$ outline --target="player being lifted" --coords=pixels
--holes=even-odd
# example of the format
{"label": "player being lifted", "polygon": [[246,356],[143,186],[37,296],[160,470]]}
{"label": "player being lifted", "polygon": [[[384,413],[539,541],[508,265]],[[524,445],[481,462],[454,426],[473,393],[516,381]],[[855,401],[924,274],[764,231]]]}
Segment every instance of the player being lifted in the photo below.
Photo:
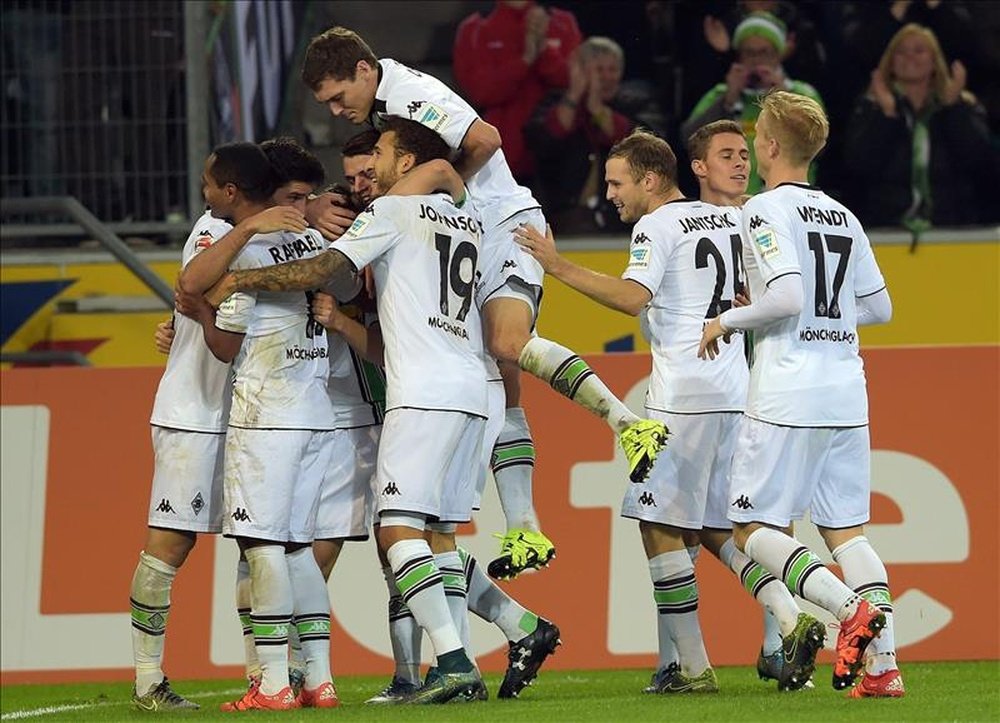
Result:
{"label": "player being lifted", "polygon": [[327,104],[334,116],[342,116],[357,124],[369,122],[378,127],[389,114],[410,118],[439,133],[453,150],[462,152],[457,168],[468,182],[475,209],[483,224],[483,248],[476,294],[482,298],[487,348],[500,367],[490,373],[502,375],[507,397],[506,419],[496,446],[494,471],[508,526],[499,557],[490,564],[491,575],[511,578],[527,567],[542,567],[554,554],[553,544],[541,533],[530,491],[535,447],[520,403],[519,368],[525,369],[608,422],[619,435],[636,482],[643,479],[666,438],[666,430],[660,422],[639,419],[620,402],[584,362],[567,348],[533,334],[541,292],[542,272],[531,258],[520,252],[511,240],[512,231],[523,222],[542,229],[546,225],[540,207],[528,190],[516,184],[500,149],[501,141],[495,128],[481,120],[470,106],[438,80],[389,59],[379,60],[359,35],[339,26],[314,38],[307,51],[302,76],[318,101]]}
{"label": "player being lifted", "polygon": [[[850,692],[851,697],[900,697],[905,691],[895,660],[890,597],[885,567],[864,535],[863,525],[870,518],[870,446],[866,386],[857,333],[858,325],[887,322],[891,317],[891,302],[867,236],[852,212],[807,182],[808,165],[825,144],[830,127],[821,106],[804,96],[776,90],[763,98],[754,144],[759,170],[769,190],[747,201],[743,214],[744,258],[753,304],[725,311],[706,324],[698,356],[718,357],[718,339],[737,329],[754,330],[754,357],[746,413],[740,427],[733,463],[729,513],[737,546],[797,594],[829,611],[840,621],[832,686],[840,690],[852,685],[865,666],[864,653],[872,645],[865,676]],[[780,530],[808,511],[845,576],[843,583],[807,548]],[[822,642],[822,629],[809,646],[814,657]]]}

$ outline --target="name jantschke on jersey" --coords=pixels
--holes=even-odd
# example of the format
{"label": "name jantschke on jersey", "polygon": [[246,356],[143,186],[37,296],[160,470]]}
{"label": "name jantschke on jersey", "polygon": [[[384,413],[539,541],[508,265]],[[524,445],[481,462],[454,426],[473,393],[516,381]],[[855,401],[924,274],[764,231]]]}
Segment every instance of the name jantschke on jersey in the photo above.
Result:
{"label": "name jantschke on jersey", "polygon": [[752,299],[761,298],[768,284],[780,276],[793,274],[801,277],[804,297],[802,313],[755,332],[754,364],[751,371],[747,415],[777,425],[812,427],[843,427],[867,425],[868,416],[866,386],[858,339],[856,298],[874,294],[886,286],[865,231],[853,213],[818,189],[806,185],[788,183],[750,199],[743,209],[744,259]]}
{"label": "name jantschke on jersey", "polygon": [[[326,389],[329,371],[329,354],[325,329],[310,317],[309,294],[301,292],[239,292],[231,296],[219,307],[215,325],[221,329],[246,335],[234,363],[233,399],[229,425],[243,428],[325,430],[333,428],[333,415]],[[233,269],[260,268],[315,256],[326,251],[328,244],[315,230],[309,229],[302,233],[279,232],[254,236],[234,262]]]}
{"label": "name jantschke on jersey", "polygon": [[[230,399],[230,364],[219,361],[205,343],[200,323],[180,314],[174,314],[173,322],[175,334],[155,399],[151,417],[151,425],[194,432],[220,433],[226,430]],[[206,212],[196,223],[183,248],[182,255],[182,266],[186,266],[198,253],[216,242],[232,229],[232,225]]]}
{"label": "name jantschke on jersey", "polygon": [[634,226],[631,239],[629,265],[621,277],[642,284],[653,296],[644,313],[653,359],[653,365],[646,405],[650,409],[675,413],[738,412],[745,407],[748,374],[740,336],[720,346],[720,356],[711,362],[699,359],[697,353],[704,324],[732,305],[735,294],[741,287],[741,262],[740,209],[733,207],[721,207],[695,200],[683,199],[667,203],[641,218]]}
{"label": "name jantschke on jersey", "polygon": [[486,384],[480,316],[474,300],[474,285],[480,246],[480,222],[456,208],[445,195],[428,196],[384,197],[375,200],[332,247],[345,254],[359,269],[371,263],[375,279],[378,315],[384,338],[387,385],[386,409],[407,408],[458,411],[485,417],[487,409]]}

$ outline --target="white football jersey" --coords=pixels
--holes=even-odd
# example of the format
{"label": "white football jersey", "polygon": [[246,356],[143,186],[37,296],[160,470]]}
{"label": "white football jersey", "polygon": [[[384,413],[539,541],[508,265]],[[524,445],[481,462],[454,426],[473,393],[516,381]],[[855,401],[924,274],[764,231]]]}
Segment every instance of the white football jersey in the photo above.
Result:
{"label": "white football jersey", "polygon": [[817,188],[802,184],[787,183],[749,199],[743,210],[744,260],[752,299],[761,297],[770,281],[791,273],[801,278],[804,302],[802,313],[754,332],[754,361],[751,372],[747,414],[763,421],[786,426],[817,427],[847,427],[867,424],[868,414],[865,376],[858,343],[856,298],[876,293],[886,287],[868,238],[854,214]]}
{"label": "white football jersey", "polygon": [[358,269],[371,264],[375,279],[378,313],[384,339],[387,386],[386,410],[405,407],[429,410],[452,410],[485,417],[487,412],[487,393],[480,314],[474,301],[474,285],[480,246],[479,221],[457,209],[445,195],[380,197],[355,219],[352,227],[331,246],[346,255]]}
{"label": "white football jersey", "polygon": [[[217,312],[216,327],[227,331],[246,334],[233,365],[234,377],[230,426],[263,429],[329,430],[333,428],[333,414],[326,388],[329,372],[327,339],[324,327],[311,319],[308,292],[238,292],[224,301]],[[326,251],[328,244],[316,230],[308,229],[303,233],[278,232],[253,236],[233,264],[234,269],[261,268],[315,256]]]}
{"label": "white football jersey", "polygon": [[[382,423],[384,419],[386,392],[385,372],[382,368],[361,357],[339,334],[329,334],[330,372],[328,384],[328,391],[334,414],[334,424],[336,429],[346,429],[370,426]],[[363,314],[357,306],[350,305],[339,308],[342,312],[369,327],[375,323],[376,314]]]}
{"label": "white football jersey", "polygon": [[748,372],[741,335],[736,335],[729,344],[720,344],[720,356],[712,361],[699,359],[697,353],[704,324],[732,305],[735,294],[742,284],[741,260],[740,209],[733,207],[721,207],[691,199],[679,199],[665,204],[640,219],[633,228],[628,267],[621,277],[642,284],[653,296],[643,313],[653,358],[653,366],[646,403],[650,409],[673,413],[738,412],[744,410],[747,394]]}
{"label": "white football jersey", "polygon": [[[479,117],[470,105],[438,79],[414,70],[392,59],[380,59],[379,64],[379,81],[370,120],[377,129],[386,115],[393,115],[417,121],[439,134],[452,149],[458,150],[471,126]],[[485,226],[491,228],[520,211],[540,206],[529,190],[515,181],[501,149],[467,182],[470,196]]]}
{"label": "white football jersey", "polygon": [[[219,361],[205,343],[201,325],[188,317],[175,312],[173,321],[175,334],[166,366],[157,391],[150,420],[153,425],[189,431],[216,433],[225,433],[229,411],[231,373],[229,364]],[[232,225],[223,220],[215,218],[207,211],[196,223],[183,248],[182,255],[182,266],[186,266],[197,253],[215,243],[232,229]]]}

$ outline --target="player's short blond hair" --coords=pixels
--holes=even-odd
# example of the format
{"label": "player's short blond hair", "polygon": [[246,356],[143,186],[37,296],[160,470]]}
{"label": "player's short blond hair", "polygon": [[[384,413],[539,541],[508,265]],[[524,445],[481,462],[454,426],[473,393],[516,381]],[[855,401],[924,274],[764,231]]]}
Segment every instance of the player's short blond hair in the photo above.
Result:
{"label": "player's short blond hair", "polygon": [[782,90],[775,90],[765,95],[760,101],[761,109],[760,117],[766,120],[768,134],[778,141],[788,161],[796,165],[808,165],[825,145],[829,134],[829,121],[821,105],[810,97]]}

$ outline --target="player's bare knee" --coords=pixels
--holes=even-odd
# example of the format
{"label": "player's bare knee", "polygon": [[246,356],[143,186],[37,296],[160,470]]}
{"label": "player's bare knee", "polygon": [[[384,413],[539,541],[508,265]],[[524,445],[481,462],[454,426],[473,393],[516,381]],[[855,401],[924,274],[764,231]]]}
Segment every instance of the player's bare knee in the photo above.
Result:
{"label": "player's bare knee", "polygon": [[148,534],[144,551],[148,554],[169,565],[176,568],[182,566],[190,552],[194,548],[197,538],[196,533],[184,531],[155,528],[150,528]]}
{"label": "player's bare knee", "polygon": [[750,524],[734,524],[732,534],[735,545],[741,552],[745,552],[745,548],[747,540],[752,532],[759,526]]}
{"label": "player's bare knee", "polygon": [[847,528],[829,528],[821,527],[817,525],[817,529],[824,541],[827,547],[831,552],[841,545],[857,537],[864,535],[864,526],[858,526]]}

